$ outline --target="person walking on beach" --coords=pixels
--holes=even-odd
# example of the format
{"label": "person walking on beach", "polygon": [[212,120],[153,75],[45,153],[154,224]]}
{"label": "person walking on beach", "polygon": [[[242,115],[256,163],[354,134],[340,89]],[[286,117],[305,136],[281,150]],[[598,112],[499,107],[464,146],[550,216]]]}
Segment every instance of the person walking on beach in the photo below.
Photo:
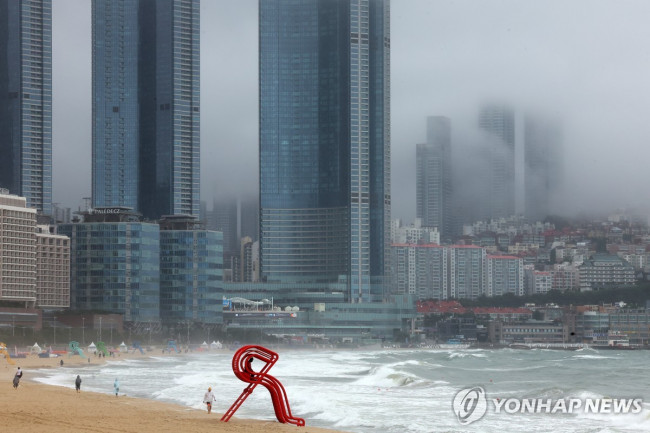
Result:
{"label": "person walking on beach", "polygon": [[210,386],[205,394],[203,400],[207,407],[208,414],[211,414],[212,402],[216,400],[211,388]]}
{"label": "person walking on beach", "polygon": [[75,381],[75,387],[78,394],[80,392],[80,388],[82,380],[78,374]]}
{"label": "person walking on beach", "polygon": [[114,382],[114,389],[115,395],[117,398],[119,391],[119,382],[117,378],[116,378]]}
{"label": "person walking on beach", "polygon": [[13,385],[14,389],[17,389],[19,385],[20,380],[22,377],[23,373],[20,367],[18,367],[17,370],[13,379]]}
{"label": "person walking on beach", "polygon": [[19,385],[20,378],[22,377],[22,372],[19,366],[18,369],[14,376],[13,381],[13,385],[14,389],[17,389]]}

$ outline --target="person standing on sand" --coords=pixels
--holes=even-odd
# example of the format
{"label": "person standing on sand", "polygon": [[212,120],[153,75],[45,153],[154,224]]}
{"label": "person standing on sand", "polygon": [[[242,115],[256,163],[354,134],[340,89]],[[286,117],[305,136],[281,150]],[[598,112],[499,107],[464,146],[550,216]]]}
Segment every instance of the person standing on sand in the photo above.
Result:
{"label": "person standing on sand", "polygon": [[78,394],[80,392],[80,388],[82,380],[78,374],[75,381],[75,387]]}
{"label": "person standing on sand", "polygon": [[205,393],[204,398],[203,400],[207,407],[208,414],[211,414],[212,402],[216,400],[214,395],[212,392],[211,387],[209,387],[207,392]]}
{"label": "person standing on sand", "polygon": [[117,378],[116,378],[114,382],[114,390],[116,398],[118,396],[119,388],[119,382]]}

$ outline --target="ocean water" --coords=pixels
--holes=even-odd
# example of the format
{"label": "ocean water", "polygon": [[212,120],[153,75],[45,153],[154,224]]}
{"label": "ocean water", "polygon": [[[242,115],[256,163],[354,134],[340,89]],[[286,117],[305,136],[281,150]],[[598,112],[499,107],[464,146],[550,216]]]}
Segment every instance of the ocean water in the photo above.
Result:
{"label": "ocean water", "polygon": [[[281,381],[286,388],[293,415],[305,418],[307,425],[360,433],[373,432],[415,433],[432,432],[645,432],[650,431],[650,351],[602,351],[583,349],[577,351],[496,349],[417,350],[387,349],[367,351],[358,350],[342,351],[278,350],[279,360],[269,372]],[[232,352],[152,356],[149,360],[130,359],[98,366],[45,369],[30,373],[39,382],[73,388],[77,373],[83,378],[82,390],[112,393],[115,377],[120,380],[120,394],[169,402],[203,410],[202,397],[208,386],[212,387],[217,399],[213,410],[224,413],[247,385],[235,378],[231,368]],[[636,414],[590,413],[496,413],[491,400],[498,398],[584,399],[593,398],[643,399],[642,411]],[[459,391],[477,386],[484,388],[488,400],[487,413],[479,420],[463,426],[452,409],[452,402]],[[269,392],[258,386],[236,413],[236,417],[270,420],[275,419]]]}

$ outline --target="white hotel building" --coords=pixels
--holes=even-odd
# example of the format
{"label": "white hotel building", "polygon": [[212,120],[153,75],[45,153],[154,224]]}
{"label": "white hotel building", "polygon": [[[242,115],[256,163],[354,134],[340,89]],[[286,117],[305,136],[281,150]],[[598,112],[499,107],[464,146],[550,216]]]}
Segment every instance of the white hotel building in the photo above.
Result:
{"label": "white hotel building", "polygon": [[69,307],[70,291],[70,246],[68,237],[50,234],[48,225],[37,227],[37,210],[27,207],[26,198],[8,194],[8,190],[0,189],[0,301],[15,302],[29,308],[60,308]]}

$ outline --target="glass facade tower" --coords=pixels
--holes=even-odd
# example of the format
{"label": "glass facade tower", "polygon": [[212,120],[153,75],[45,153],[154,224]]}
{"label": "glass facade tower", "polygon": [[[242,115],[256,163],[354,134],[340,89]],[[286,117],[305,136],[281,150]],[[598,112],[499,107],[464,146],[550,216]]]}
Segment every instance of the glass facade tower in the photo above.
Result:
{"label": "glass facade tower", "polygon": [[561,190],[563,178],[562,135],[562,128],[560,120],[550,116],[536,113],[524,115],[524,171],[525,215],[531,220],[542,220],[548,215],[557,211],[556,204],[557,195]]}
{"label": "glass facade tower", "polygon": [[260,229],[262,278],[274,282],[325,282],[348,281],[350,302],[367,302],[381,295],[382,282],[388,267],[388,246],[390,230],[390,141],[389,73],[390,65],[389,1],[381,0],[274,0],[259,2],[260,132]]}
{"label": "glass facade tower", "polygon": [[485,189],[480,204],[479,219],[491,219],[511,216],[515,214],[515,118],[514,109],[509,106],[500,104],[488,104],[481,108],[479,116],[479,128],[486,133],[486,145],[481,156],[484,162],[484,169],[481,178]]}
{"label": "glass facade tower", "polygon": [[221,232],[198,229],[196,220],[181,216],[176,217],[165,217],[160,222],[160,307],[161,320],[166,324],[179,324],[185,322],[220,323],[222,310],[223,252],[223,237]]}
{"label": "glass facade tower", "polygon": [[92,4],[93,71],[92,95],[93,117],[93,207],[110,206],[131,206],[150,218],[176,214],[200,215],[200,146],[199,45],[200,41],[199,12],[199,0],[94,0]]}
{"label": "glass facade tower", "polygon": [[17,0],[0,2],[0,187],[8,189],[11,193],[26,197],[28,207],[37,209],[39,213],[50,215],[52,211],[52,17],[51,0]]}
{"label": "glass facade tower", "polygon": [[427,144],[417,144],[416,153],[416,217],[422,219],[422,227],[437,227],[440,233],[440,239],[449,243],[452,236],[452,223],[451,186],[452,182],[451,163],[451,134],[450,119],[440,116],[432,116],[427,118]]}
{"label": "glass facade tower", "polygon": [[70,306],[77,310],[96,310],[122,314],[126,322],[158,322],[160,317],[160,290],[159,286],[160,242],[160,231],[158,225],[133,221],[127,222],[104,222],[97,221],[88,223],[66,224],[59,226],[59,232],[71,238],[71,293]]}

